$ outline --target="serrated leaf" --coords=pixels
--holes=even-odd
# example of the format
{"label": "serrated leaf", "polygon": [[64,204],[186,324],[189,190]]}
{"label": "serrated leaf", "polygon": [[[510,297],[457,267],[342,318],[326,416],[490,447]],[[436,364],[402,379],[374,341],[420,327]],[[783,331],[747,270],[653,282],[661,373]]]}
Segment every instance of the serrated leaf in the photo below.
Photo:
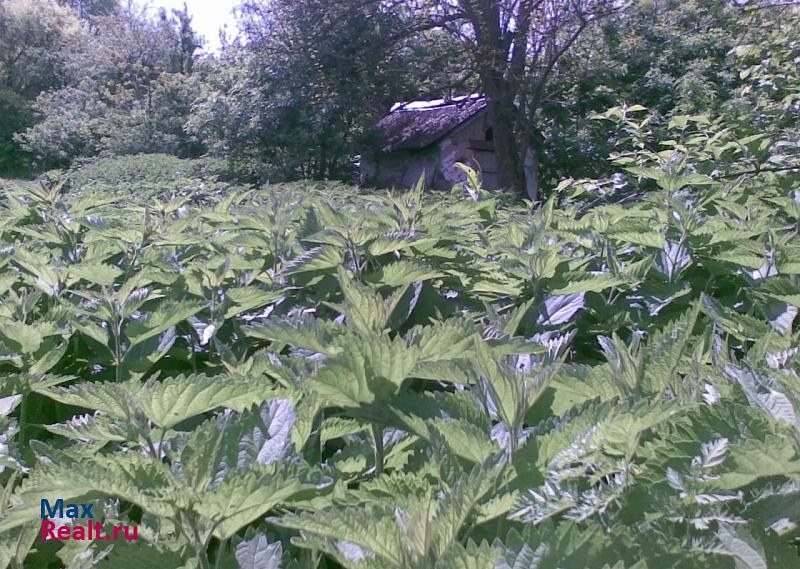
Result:
{"label": "serrated leaf", "polygon": [[124,272],[115,266],[104,263],[82,263],[77,265],[71,265],[68,271],[70,276],[76,279],[83,280],[101,286],[109,286],[115,283],[117,278]]}
{"label": "serrated leaf", "polygon": [[130,340],[132,347],[152,337],[157,336],[192,316],[204,308],[205,304],[200,302],[178,301],[167,300],[162,302],[157,309],[146,314],[143,320],[130,322],[125,330],[126,335]]}
{"label": "serrated leaf", "polygon": [[235,557],[240,569],[281,569],[282,547],[281,542],[269,543],[266,536],[262,533],[258,533],[250,539],[243,541],[236,546],[235,553]]}
{"label": "serrated leaf", "polygon": [[587,273],[571,274],[567,275],[568,280],[568,284],[551,290],[552,293],[558,295],[567,295],[585,292],[601,292],[609,288],[616,287],[627,284],[626,280],[615,277],[608,273],[601,273]]}
{"label": "serrated leaf", "polygon": [[141,385],[135,395],[137,402],[148,418],[161,428],[170,428],[187,419],[220,407],[225,407],[240,411],[261,403],[274,395],[271,382],[262,377],[247,377],[231,375],[210,376],[206,375],[181,375],[159,381],[152,381]]}

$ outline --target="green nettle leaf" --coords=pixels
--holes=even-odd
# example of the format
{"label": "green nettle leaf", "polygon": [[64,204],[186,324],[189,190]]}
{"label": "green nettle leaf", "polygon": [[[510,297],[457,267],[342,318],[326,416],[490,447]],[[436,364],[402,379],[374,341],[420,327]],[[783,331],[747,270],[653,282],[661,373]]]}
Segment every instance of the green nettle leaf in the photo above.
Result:
{"label": "green nettle leaf", "polygon": [[305,273],[326,272],[330,271],[340,266],[344,259],[339,248],[331,246],[319,246],[311,249],[294,258],[283,266],[283,272],[287,275],[300,275]]}
{"label": "green nettle leaf", "polygon": [[245,332],[249,337],[287,344],[316,353],[333,356],[341,351],[341,347],[334,343],[334,339],[343,332],[342,327],[312,317],[307,316],[296,321],[279,320],[275,322],[268,322],[262,325],[246,327]]}
{"label": "green nettle leaf", "polygon": [[615,374],[609,364],[597,366],[579,366],[567,364],[561,367],[549,386],[554,390],[551,407],[553,414],[557,417],[563,416],[573,408],[592,400],[597,399],[604,402],[614,400],[625,395],[625,390],[619,376]]}
{"label": "green nettle leaf", "polygon": [[752,269],[759,269],[764,263],[763,255],[761,256],[750,253],[734,250],[715,255],[716,260],[732,263]]}
{"label": "green nettle leaf", "polygon": [[346,563],[371,558],[377,558],[389,563],[391,567],[400,567],[402,558],[402,545],[398,542],[393,511],[386,507],[373,506],[365,509],[347,508],[328,509],[314,514],[307,513],[282,517],[272,521],[286,527],[301,531],[308,535],[298,545],[318,548],[335,555],[340,551]]}
{"label": "green nettle leaf", "polygon": [[794,284],[787,277],[780,277],[766,280],[762,283],[759,291],[765,295],[775,299],[800,308],[800,287]]}
{"label": "green nettle leaf", "polygon": [[722,474],[717,484],[724,489],[733,489],[745,486],[760,478],[778,476],[784,476],[800,481],[800,453],[797,444],[785,437],[777,436],[770,436],[765,441],[749,440],[739,446],[731,447],[727,464],[727,471]]}
{"label": "green nettle leaf", "polygon": [[305,472],[278,464],[271,467],[255,467],[246,473],[234,472],[225,477],[220,484],[215,486],[212,491],[199,498],[193,507],[204,518],[215,521],[214,535],[221,539],[228,539],[243,527],[266,514],[280,504],[309,489],[320,489],[329,485],[331,481],[322,477],[308,478]]}
{"label": "green nettle leaf", "polygon": [[438,434],[452,453],[473,463],[480,464],[484,462],[498,450],[496,445],[488,438],[485,430],[464,420],[452,419],[446,420],[434,418],[429,427]]}
{"label": "green nettle leaf", "polygon": [[46,350],[42,356],[37,358],[30,366],[28,370],[31,375],[40,375],[48,372],[57,365],[68,349],[68,343],[65,341],[57,345],[53,345],[49,340],[45,345]]}
{"label": "green nettle leaf", "polygon": [[598,339],[604,354],[616,378],[621,381],[624,388],[628,393],[636,392],[639,388],[644,375],[643,356],[639,335],[634,335],[630,346],[627,345],[615,334],[611,339],[601,335]]}
{"label": "green nettle leaf", "polygon": [[677,393],[683,390],[683,380],[678,376],[677,371],[687,347],[700,312],[700,307],[697,302],[694,307],[678,320],[661,330],[648,340],[643,364],[644,368],[644,374],[642,378],[643,388],[655,393],[664,392],[668,387]]}
{"label": "green nettle leaf", "polygon": [[221,407],[226,407],[241,411],[271,398],[274,394],[272,383],[262,376],[251,378],[233,375],[212,376],[202,375],[182,375],[161,380],[152,380],[145,383],[133,382],[122,383],[102,382],[77,384],[64,388],[41,390],[44,395],[63,403],[93,409],[116,419],[131,420],[137,413],[141,413],[159,427],[168,429],[190,418]]}
{"label": "green nettle leaf", "polygon": [[[403,300],[407,290],[407,286],[400,288],[384,299],[378,291],[355,281],[341,266],[338,271],[339,282],[346,301],[341,310],[346,317],[348,325],[353,327],[361,333],[366,335],[383,332],[388,326],[391,318]],[[410,308],[406,310],[406,318],[413,308],[414,300]]]}
{"label": "green nettle leaf", "polygon": [[105,286],[109,286],[115,283],[118,277],[123,274],[123,271],[115,266],[100,262],[96,263],[83,263],[69,267],[69,276],[77,280],[84,280],[96,285]]}
{"label": "green nettle leaf", "polygon": [[44,339],[44,336],[37,326],[26,325],[22,322],[10,321],[5,322],[0,322],[0,332],[12,346],[14,346],[23,353],[28,354],[38,351]]}
{"label": "green nettle leaf", "polygon": [[666,242],[664,236],[659,233],[647,232],[620,232],[609,235],[612,239],[620,241],[624,243],[629,243],[648,247],[659,250],[664,249]]}
{"label": "green nettle leaf", "polygon": [[[276,524],[301,531],[302,538],[296,543],[303,547],[320,549],[345,563],[371,559],[380,560],[398,569],[427,563],[432,560],[457,559],[458,566],[473,567],[463,553],[472,553],[477,560],[496,559],[498,553],[487,546],[477,549],[469,544],[464,552],[458,537],[476,506],[497,479],[496,474],[476,466],[469,475],[462,475],[449,487],[434,495],[434,488],[429,488],[424,495],[411,499],[402,507],[393,507],[387,500],[361,507],[329,508],[313,515],[309,513],[293,514],[271,520]],[[433,567],[450,567],[449,563]]]}
{"label": "green nettle leaf", "polygon": [[557,525],[545,523],[535,528],[527,527],[521,532],[517,529],[511,529],[502,539],[496,538],[494,544],[503,551],[495,569],[521,569],[526,568],[547,569],[559,567],[603,567],[603,563],[611,563],[619,557],[619,553],[611,551],[612,537],[607,535],[599,525],[591,525],[581,531],[573,524],[561,524]]}
{"label": "green nettle leaf", "polygon": [[704,311],[722,330],[739,338],[746,339],[753,339],[760,335],[766,335],[768,330],[765,324],[745,315],[736,313],[735,311],[721,305],[708,295],[704,294],[701,297],[702,306]]}
{"label": "green nettle leaf", "polygon": [[23,567],[27,556],[34,546],[36,539],[40,534],[40,524],[30,523],[7,532],[0,539],[0,566],[7,567]]}
{"label": "green nettle leaf", "polygon": [[573,275],[567,275],[568,284],[552,289],[551,292],[558,295],[565,295],[583,292],[601,292],[608,289],[622,285],[628,284],[627,280],[616,277],[608,273],[581,273]]}
{"label": "green nettle leaf", "polygon": [[436,243],[440,240],[436,237],[426,237],[418,232],[412,231],[407,232],[401,231],[392,232],[381,236],[371,242],[368,248],[369,253],[374,256],[379,256],[408,248],[412,246],[419,247]]}
{"label": "green nettle leaf", "polygon": [[128,440],[129,434],[123,424],[108,415],[102,415],[97,412],[93,414],[77,415],[67,422],[49,425],[45,428],[50,432],[71,439],[83,442],[93,442],[102,444],[112,441],[123,442]]}
{"label": "green nettle leaf", "polygon": [[356,407],[387,399],[398,393],[404,380],[409,377],[418,360],[418,349],[413,346],[409,347],[402,338],[389,339],[384,336],[349,336],[346,348],[341,354],[326,361],[310,380],[312,389],[330,404],[351,407]]}
{"label": "green nettle leaf", "polygon": [[284,293],[281,291],[265,291],[252,287],[240,287],[231,289],[226,292],[227,297],[234,303],[225,313],[225,318],[230,318],[241,313],[257,309],[263,307],[281,299]]}
{"label": "green nettle leaf", "polygon": [[152,337],[157,336],[170,328],[192,316],[204,308],[204,304],[195,302],[163,301],[154,312],[147,313],[142,320],[129,323],[125,330],[127,336],[130,340],[132,347]]}
{"label": "green nettle leaf", "polygon": [[106,382],[98,383],[75,384],[68,387],[56,387],[39,391],[43,394],[59,402],[91,409],[100,412],[115,419],[126,420],[132,417],[138,407],[133,396],[138,386]]}
{"label": "green nettle leaf", "polygon": [[274,394],[271,382],[262,377],[192,375],[188,376],[182,375],[160,381],[150,381],[139,386],[136,399],[144,412],[158,427],[171,428],[185,420],[220,407],[225,407],[241,411],[271,398]]}
{"label": "green nettle leaf", "polygon": [[414,260],[404,259],[399,261],[381,266],[378,273],[367,277],[368,281],[391,287],[401,287],[416,283],[441,277],[445,274],[433,268],[430,268]]}
{"label": "green nettle leaf", "polygon": [[475,343],[480,337],[475,327],[465,322],[453,320],[437,321],[428,326],[414,328],[409,336],[411,344],[419,347],[419,362],[430,362],[435,361],[468,359],[474,352]]}
{"label": "green nettle leaf", "polygon": [[235,547],[235,557],[240,569],[281,569],[282,546],[280,542],[269,543],[267,538],[263,533],[259,533],[250,539],[243,541]]}
{"label": "green nettle leaf", "polygon": [[[137,453],[117,454],[106,457],[99,456],[72,458],[59,451],[48,450],[49,458],[57,462],[39,468],[33,476],[20,486],[11,498],[7,516],[0,520],[0,531],[4,532],[24,524],[40,519],[40,503],[43,498],[52,503],[59,499],[69,502],[92,501],[103,496],[114,496],[135,504],[154,515],[168,517],[174,513],[170,500],[177,499],[181,486],[165,464]],[[173,488],[174,496],[170,497],[161,494],[165,488]],[[182,496],[182,500],[190,500],[189,496]]]}

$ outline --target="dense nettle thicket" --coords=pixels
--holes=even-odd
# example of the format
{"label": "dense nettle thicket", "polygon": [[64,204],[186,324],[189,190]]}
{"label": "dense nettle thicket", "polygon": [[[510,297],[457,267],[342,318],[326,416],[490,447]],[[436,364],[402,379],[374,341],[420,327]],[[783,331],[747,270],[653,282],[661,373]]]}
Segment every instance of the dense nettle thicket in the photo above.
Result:
{"label": "dense nettle thicket", "polygon": [[[150,19],[113,1],[0,0],[0,111],[0,166],[24,171],[27,158],[71,169],[0,184],[0,569],[177,568],[184,569],[780,569],[797,566],[800,543],[800,48],[797,8],[784,2],[648,1],[627,5],[599,2],[391,2],[294,2],[244,3],[244,39],[225,44],[219,56],[201,60],[186,12]],[[448,192],[381,193],[312,178],[344,177],[371,120],[394,98],[482,88],[487,82],[485,39],[500,31],[493,53],[519,54],[513,38],[527,37],[533,50],[508,65],[493,87],[532,94],[513,116],[509,148],[535,140],[548,190],[536,203],[481,189],[480,174],[464,166],[465,181]],[[100,527],[136,526],[138,540],[43,540],[41,500],[83,505]],[[509,28],[508,6],[531,10],[526,35]],[[261,186],[230,182],[232,171],[242,179],[313,179]],[[71,534],[87,521],[61,519],[45,520]]]}
{"label": "dense nettle thicket", "polygon": [[[614,108],[596,119],[628,136],[614,161],[618,170],[610,179],[567,180],[540,208],[508,204],[482,190],[475,172],[449,195],[367,195],[341,185],[304,183],[253,190],[209,186],[186,193],[182,175],[164,183],[170,193],[157,200],[151,176],[169,167],[168,157],[92,165],[65,182],[16,183],[5,187],[0,220],[0,425],[3,431],[0,566],[46,568],[57,559],[67,567],[383,568],[784,568],[796,563],[800,499],[800,329],[800,198],[797,171],[781,165],[754,171],[758,156],[786,148],[779,137],[746,136],[702,116],[674,116],[660,144],[646,134],[650,119],[638,108]],[[40,500],[93,503],[96,524],[138,526],[138,542],[41,540]],[[179,166],[196,184],[213,165],[185,162]],[[751,75],[774,72],[753,46]],[[755,104],[770,108],[772,98],[751,92]],[[613,203],[631,192],[643,197],[626,204]]]}

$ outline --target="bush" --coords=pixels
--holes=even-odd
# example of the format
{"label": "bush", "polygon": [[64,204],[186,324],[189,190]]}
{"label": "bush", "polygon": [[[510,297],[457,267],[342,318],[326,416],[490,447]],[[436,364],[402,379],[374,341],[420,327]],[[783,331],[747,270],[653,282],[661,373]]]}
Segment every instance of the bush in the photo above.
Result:
{"label": "bush", "polygon": [[29,103],[13,91],[0,87],[0,174],[9,174],[16,175],[27,173],[29,166],[29,155],[23,151],[14,139],[14,133],[24,130],[32,124],[32,112]]}
{"label": "bush", "polygon": [[[135,155],[92,159],[77,163],[69,173],[68,186],[73,196],[99,193],[141,203],[150,199],[168,199],[172,197],[191,196],[198,200],[213,194],[222,193],[231,186],[225,161],[211,158],[195,159],[181,159],[167,154],[139,154]],[[41,175],[43,180],[55,181],[64,175],[64,171],[56,170]]]}

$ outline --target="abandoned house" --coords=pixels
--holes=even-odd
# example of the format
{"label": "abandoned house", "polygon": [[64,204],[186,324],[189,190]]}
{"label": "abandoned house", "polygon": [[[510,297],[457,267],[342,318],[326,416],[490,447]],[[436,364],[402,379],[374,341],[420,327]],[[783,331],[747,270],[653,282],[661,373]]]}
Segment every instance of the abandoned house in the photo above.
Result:
{"label": "abandoned house", "polygon": [[483,96],[472,95],[446,100],[424,101],[396,104],[385,117],[378,122],[373,133],[372,148],[361,157],[361,178],[365,184],[380,187],[413,187],[424,172],[426,188],[448,189],[457,183],[465,180],[465,173],[454,164],[460,162],[480,171],[484,188],[492,190],[499,187],[497,161],[495,153],[492,127],[488,121],[486,102]]}

